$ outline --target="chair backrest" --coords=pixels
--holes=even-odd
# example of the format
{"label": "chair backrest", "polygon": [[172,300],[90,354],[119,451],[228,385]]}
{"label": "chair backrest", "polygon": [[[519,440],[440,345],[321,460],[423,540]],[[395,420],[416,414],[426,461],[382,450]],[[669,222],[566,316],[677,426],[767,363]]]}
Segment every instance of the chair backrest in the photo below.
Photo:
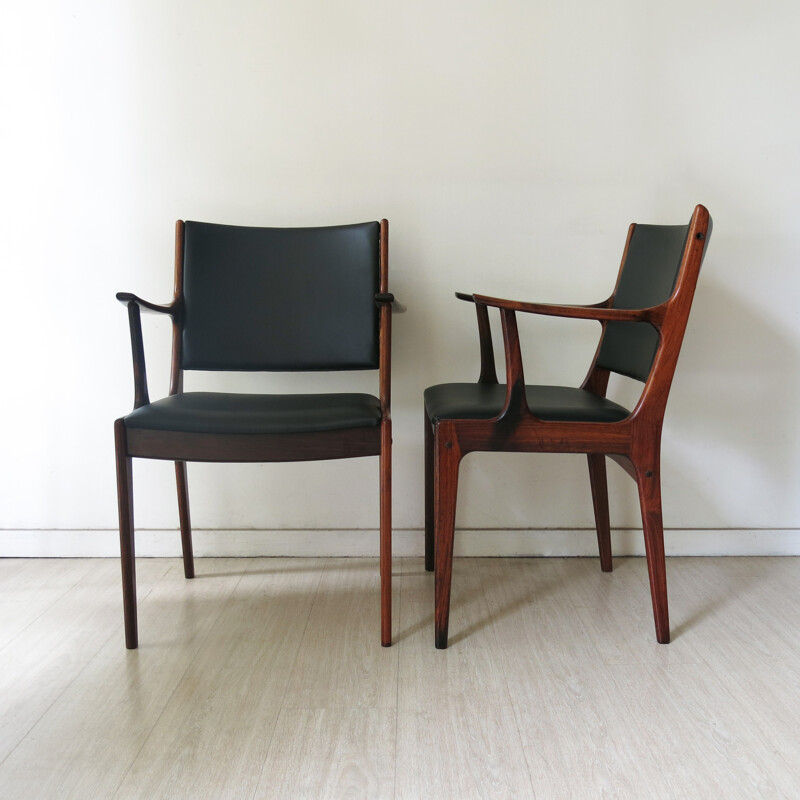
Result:
{"label": "chair backrest", "polygon": [[[674,345],[680,346],[696,281],[711,228],[711,221],[705,208],[698,206],[689,225],[678,226],[646,225],[637,224],[631,225],[611,307],[626,309],[639,309],[657,306],[670,301],[662,326],[662,334],[666,325],[680,330]],[[662,339],[657,329],[647,322],[611,322],[606,324],[596,359],[596,367],[644,381],[649,377]],[[688,293],[688,303],[677,309],[672,301]]]}
{"label": "chair backrest", "polygon": [[204,370],[281,371],[376,369],[379,365],[379,310],[374,299],[381,283],[380,226],[377,222],[318,228],[261,228],[187,222],[178,224],[176,263],[176,294],[183,306],[174,352],[177,369]]}

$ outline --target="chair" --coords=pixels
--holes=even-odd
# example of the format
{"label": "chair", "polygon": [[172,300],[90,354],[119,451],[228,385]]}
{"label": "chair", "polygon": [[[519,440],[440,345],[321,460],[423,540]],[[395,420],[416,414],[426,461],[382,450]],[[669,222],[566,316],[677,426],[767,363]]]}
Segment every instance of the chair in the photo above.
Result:
{"label": "chair", "polygon": [[[447,648],[455,516],[459,463],[464,456],[474,451],[587,453],[601,566],[606,573],[612,569],[605,455],[620,464],[638,485],[657,641],[666,644],[670,639],[660,485],[660,442],[664,412],[703,256],[712,228],[707,209],[697,206],[687,226],[630,225],[615,290],[607,301],[590,306],[549,305],[458,294],[459,299],[475,302],[482,364],[478,384],[442,384],[425,390],[425,569],[435,571],[435,646]],[[581,388],[525,385],[515,312],[598,320],[602,325],[600,342]],[[632,412],[605,397],[612,371],[644,382],[644,389]],[[497,384],[487,307],[499,308],[505,345],[506,385]]]}
{"label": "chair", "polygon": [[[255,228],[177,221],[176,228],[175,293],[170,305],[155,305],[126,292],[116,296],[128,309],[132,347],[135,392],[134,411],[115,421],[116,453],[126,647],[138,646],[131,458],[136,457],[175,461],[185,578],[194,577],[186,462],[280,462],[380,456],[380,522],[381,644],[391,645],[391,466],[390,347],[392,295],[388,293],[388,222],[384,221],[322,228]],[[182,391],[184,370],[291,371],[379,369],[379,398],[366,394],[244,394]],[[168,314],[172,320],[172,363],[169,396],[151,403],[148,395],[140,311]]]}

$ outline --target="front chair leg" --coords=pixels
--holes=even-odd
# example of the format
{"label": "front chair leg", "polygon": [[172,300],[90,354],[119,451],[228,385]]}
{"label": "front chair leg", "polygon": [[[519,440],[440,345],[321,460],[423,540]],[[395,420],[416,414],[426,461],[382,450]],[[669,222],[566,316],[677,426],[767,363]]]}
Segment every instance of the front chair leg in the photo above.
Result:
{"label": "front chair leg", "polygon": [[665,552],[664,544],[659,465],[657,460],[649,469],[636,465],[636,477],[641,507],[647,561],[657,641],[661,643],[669,643],[670,639]]}
{"label": "front chair leg", "polygon": [[438,424],[434,436],[434,505],[435,527],[435,648],[446,649],[448,641],[448,633],[454,540],[454,530],[459,466],[461,457],[460,448],[452,425]]}
{"label": "front chair leg", "polygon": [[191,526],[189,506],[186,462],[176,460],[175,465],[182,547],[185,578],[190,579],[195,577]]}
{"label": "front chair leg", "polygon": [[606,467],[605,456],[600,454],[591,453],[587,455],[595,519],[601,570],[605,572],[612,572],[612,556]]}
{"label": "front chair leg", "polygon": [[425,570],[431,572],[434,568],[434,436],[433,425],[429,419],[426,410],[424,425],[424,481],[425,525]]}
{"label": "front chair leg", "polygon": [[136,649],[138,645],[134,532],[132,477],[132,458],[127,454],[126,431],[122,418],[115,421],[115,435],[120,541],[125,637],[127,649]]}
{"label": "front chair leg", "polygon": [[392,640],[392,503],[391,490],[392,478],[391,459],[392,437],[391,420],[383,420],[381,430],[380,479],[380,565],[381,591],[381,644],[385,647],[391,646]]}

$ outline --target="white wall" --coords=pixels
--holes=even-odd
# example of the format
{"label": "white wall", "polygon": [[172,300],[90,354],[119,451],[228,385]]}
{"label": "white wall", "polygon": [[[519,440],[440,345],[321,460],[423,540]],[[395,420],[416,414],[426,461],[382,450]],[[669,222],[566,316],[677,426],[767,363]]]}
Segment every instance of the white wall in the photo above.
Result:
{"label": "white wall", "polygon": [[[422,524],[422,390],[431,383],[476,378],[477,350],[473,310],[453,298],[454,289],[561,302],[592,302],[608,296],[629,221],[684,223],[698,201],[708,206],[716,223],[668,409],[663,452],[665,522],[669,528],[712,529],[693,538],[718,536],[727,529],[784,529],[788,549],[800,550],[798,427],[800,113],[797,106],[799,9],[795,2],[716,1],[494,2],[194,0],[40,0],[7,8],[0,29],[2,212],[0,216],[4,382],[0,487],[0,544],[16,553],[44,531],[76,553],[79,541],[113,541],[116,515],[112,422],[132,406],[127,319],[113,292],[125,289],[162,303],[171,297],[173,222],[178,218],[256,225],[331,224],[387,217],[391,225],[391,288],[410,309],[394,321],[395,526],[418,530]],[[376,528],[377,460],[294,465],[190,466],[193,517],[196,527],[245,529]],[[486,455],[469,457],[463,464],[458,523],[463,528],[588,528],[593,524],[583,457]],[[529,381],[574,383],[581,380],[597,340],[595,324],[535,319],[523,327]],[[139,461],[136,467],[137,525],[168,530],[177,524],[171,465]],[[146,316],[151,396],[166,392],[170,333],[163,321]],[[308,376],[238,376],[230,384],[212,375],[192,377],[189,386],[291,389],[313,385]],[[615,526],[637,526],[635,487],[612,467],[612,516]],[[357,375],[354,384],[373,391],[373,376]],[[333,388],[353,385],[332,377]]]}

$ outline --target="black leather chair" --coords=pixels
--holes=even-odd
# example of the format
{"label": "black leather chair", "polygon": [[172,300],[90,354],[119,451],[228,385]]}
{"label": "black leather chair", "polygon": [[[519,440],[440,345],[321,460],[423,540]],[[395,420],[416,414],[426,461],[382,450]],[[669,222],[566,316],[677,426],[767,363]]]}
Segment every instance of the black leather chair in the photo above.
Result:
{"label": "black leather chair", "polygon": [[[614,291],[607,300],[589,307],[520,302],[477,295],[456,295],[476,304],[482,365],[478,384],[442,384],[425,390],[426,569],[435,571],[435,647],[447,647],[457,487],[460,460],[470,452],[481,451],[587,453],[602,571],[612,570],[605,455],[620,464],[638,485],[657,640],[663,644],[670,640],[660,484],[660,443],[664,412],[702,260],[710,237],[711,220],[704,206],[697,206],[688,226],[631,225]],[[515,312],[598,320],[603,329],[592,364],[581,387],[525,385]],[[643,381],[644,387],[636,407],[631,411],[605,397],[611,372]],[[500,309],[505,344],[506,384],[497,383],[487,307]]]}
{"label": "black leather chair", "polygon": [[[116,452],[126,647],[138,647],[131,457],[175,461],[185,576],[192,579],[194,572],[186,471],[186,461],[231,462],[278,462],[380,456],[380,525],[381,643],[391,645],[391,463],[390,352],[392,295],[388,293],[388,222],[384,221],[322,228],[254,228],[179,221],[176,226],[175,292],[172,304],[155,305],[126,292],[116,296],[128,309],[132,346],[135,390],[134,411],[115,421]],[[379,370],[379,394],[244,394],[183,391],[183,370],[286,371],[367,370]],[[172,367],[169,396],[151,403],[148,396],[140,311],[169,314],[173,325]]]}

